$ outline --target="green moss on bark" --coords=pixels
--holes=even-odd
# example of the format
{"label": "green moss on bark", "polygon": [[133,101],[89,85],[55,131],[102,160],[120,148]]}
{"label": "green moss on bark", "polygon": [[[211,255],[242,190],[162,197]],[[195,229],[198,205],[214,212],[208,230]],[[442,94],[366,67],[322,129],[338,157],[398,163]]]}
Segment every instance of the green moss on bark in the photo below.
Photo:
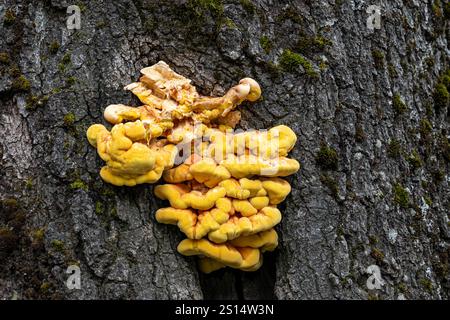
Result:
{"label": "green moss on bark", "polygon": [[256,7],[254,3],[250,0],[239,0],[240,3],[242,7],[247,13],[252,14],[256,11]]}
{"label": "green moss on bark", "polygon": [[285,49],[282,54],[280,58],[280,66],[286,71],[291,72],[295,72],[301,65],[305,71],[308,75],[312,77],[316,77],[317,75],[312,66],[311,62],[301,55],[292,51],[288,49]]}
{"label": "green moss on bark", "polygon": [[380,70],[384,68],[384,55],[382,51],[374,49],[376,50],[372,50],[372,58],[373,58],[376,69],[378,69]]}
{"label": "green moss on bark", "polygon": [[97,201],[95,205],[95,213],[99,215],[103,214],[104,210],[104,206],[102,202],[98,201]]}
{"label": "green moss on bark", "polygon": [[371,251],[371,256],[376,260],[378,264],[381,264],[383,261],[385,257],[384,253],[379,249],[377,248],[373,248]]}
{"label": "green moss on bark", "polygon": [[397,139],[392,139],[389,144],[387,148],[387,153],[389,157],[394,158],[399,158],[401,154],[401,145],[400,141],[396,140]]}
{"label": "green moss on bark", "polygon": [[433,97],[435,108],[438,111],[443,109],[446,108],[450,98],[450,95],[446,87],[443,83],[439,82],[440,83],[437,83],[434,89],[433,96]]}
{"label": "green moss on bark", "polygon": [[64,125],[67,127],[72,127],[76,119],[75,114],[72,112],[70,112],[66,114],[63,119]]}
{"label": "green moss on bark", "polygon": [[0,63],[4,64],[8,64],[10,61],[10,55],[6,52],[0,52]]}
{"label": "green moss on bark", "polygon": [[430,121],[428,119],[424,118],[425,119],[421,119],[419,126],[419,131],[421,135],[422,136],[426,136],[431,133],[432,129],[432,125]]}
{"label": "green moss on bark", "polygon": [[415,170],[423,166],[422,160],[420,156],[417,151],[417,150],[414,149],[407,158],[406,160],[407,160],[413,170]]}
{"label": "green moss on bark", "polygon": [[85,182],[80,179],[76,179],[75,181],[70,184],[70,188],[74,190],[82,189],[82,190],[86,191],[88,190],[88,186]]}
{"label": "green moss on bark", "polygon": [[432,281],[426,278],[423,278],[419,280],[420,284],[428,293],[432,293],[433,289]]}
{"label": "green moss on bark", "polygon": [[53,41],[49,46],[49,52],[52,54],[56,54],[58,51],[60,47],[60,45],[57,41]]}
{"label": "green moss on bark", "polygon": [[51,244],[54,250],[60,252],[64,252],[65,248],[64,243],[62,240],[55,239],[51,241]]}
{"label": "green moss on bark", "polygon": [[30,82],[24,75],[20,75],[20,76],[13,80],[12,87],[13,90],[19,92],[25,92],[30,90],[31,86]]}
{"label": "green moss on bark", "polygon": [[327,170],[337,170],[338,168],[338,157],[337,152],[333,148],[326,145],[322,145],[316,156],[316,161],[317,163],[322,169]]}
{"label": "green moss on bark", "polygon": [[397,92],[396,94],[394,94],[392,102],[394,111],[396,115],[400,115],[407,111],[408,108]]}
{"label": "green moss on bark", "polygon": [[32,95],[28,95],[26,99],[26,103],[25,108],[30,111],[35,110],[39,107],[45,106],[49,99],[49,96],[47,95],[38,96]]}
{"label": "green moss on bark", "polygon": [[260,44],[264,51],[268,54],[272,49],[273,45],[270,39],[266,36],[262,36],[260,39]]}
{"label": "green moss on bark", "polygon": [[409,204],[409,194],[406,190],[401,184],[397,183],[396,183],[393,188],[394,200],[393,198],[394,203],[398,204],[400,207],[404,208],[408,208]]}
{"label": "green moss on bark", "polygon": [[5,11],[4,20],[4,25],[9,26],[13,25],[16,20],[16,15],[12,9],[8,9]]}
{"label": "green moss on bark", "polygon": [[308,35],[303,32],[300,32],[299,37],[299,39],[296,45],[296,50],[301,53],[303,54],[307,54],[315,52],[319,52],[325,50],[325,49],[333,44],[331,40],[328,39],[321,35],[316,35],[312,36]]}
{"label": "green moss on bark", "polygon": [[188,9],[195,13],[195,14],[199,18],[204,16],[205,11],[208,11],[212,13],[217,16],[222,16],[223,14],[223,10],[224,10],[222,1],[218,0],[188,0],[187,5]]}

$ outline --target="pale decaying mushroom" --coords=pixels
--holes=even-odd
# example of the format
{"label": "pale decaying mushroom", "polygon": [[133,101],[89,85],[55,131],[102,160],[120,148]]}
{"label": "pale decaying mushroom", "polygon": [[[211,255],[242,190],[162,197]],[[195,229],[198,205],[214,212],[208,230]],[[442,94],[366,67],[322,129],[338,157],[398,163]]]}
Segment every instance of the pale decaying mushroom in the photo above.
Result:
{"label": "pale decaying mushroom", "polygon": [[[179,119],[190,118],[198,122],[209,123],[218,118],[225,117],[238,105],[246,100],[251,101],[257,101],[262,93],[257,82],[250,78],[245,78],[240,81],[239,84],[233,87],[222,97],[214,97],[200,96],[192,84],[190,80],[176,73],[164,62],[161,61],[151,67],[147,67],[141,70],[142,75],[140,81],[128,85],[124,88],[130,91],[138,97],[141,102],[149,108],[161,110],[162,118]],[[141,116],[141,121],[148,116],[144,110]]]}
{"label": "pale decaying mushroom", "polygon": [[104,118],[113,125],[111,130],[100,124],[94,124],[87,131],[87,137],[90,144],[96,148],[99,155],[106,164],[100,171],[101,179],[118,186],[132,186],[144,183],[154,183],[163,178],[166,183],[154,187],[156,197],[170,202],[170,207],[158,209],[155,216],[158,222],[177,225],[187,238],[178,245],[180,254],[200,256],[199,267],[204,272],[210,272],[227,266],[247,271],[257,270],[262,264],[262,252],[274,250],[279,242],[274,226],[281,221],[281,213],[276,206],[286,198],[291,190],[290,184],[282,178],[297,172],[300,166],[296,160],[287,157],[298,139],[295,134],[288,126],[280,125],[267,131],[259,130],[233,132],[241,117],[240,112],[234,109],[244,101],[256,102],[262,94],[257,82],[250,78],[244,78],[221,97],[201,96],[188,78],[174,72],[164,61],[141,70],[142,75],[138,81],[124,87],[137,96],[143,105],[134,107],[118,104],[108,105],[104,111]]}

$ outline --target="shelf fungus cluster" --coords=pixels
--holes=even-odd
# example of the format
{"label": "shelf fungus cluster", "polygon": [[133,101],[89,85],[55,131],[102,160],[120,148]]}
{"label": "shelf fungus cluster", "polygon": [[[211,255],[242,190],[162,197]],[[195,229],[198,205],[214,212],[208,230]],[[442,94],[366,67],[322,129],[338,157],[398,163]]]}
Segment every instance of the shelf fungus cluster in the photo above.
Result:
{"label": "shelf fungus cluster", "polygon": [[262,252],[274,250],[279,242],[274,227],[281,221],[281,213],[277,207],[291,191],[289,183],[282,178],[299,171],[299,163],[294,159],[288,158],[289,151],[294,147],[297,137],[288,126],[280,125],[267,130],[238,131],[234,129],[240,120],[240,112],[234,109],[243,102],[259,100],[261,92],[258,83],[250,78],[243,79],[221,97],[201,96],[188,79],[176,73],[165,63],[161,61],[154,65],[143,69],[139,81],[126,86],[142,102],[142,106],[134,107],[118,104],[108,106],[104,112],[105,119],[113,125],[111,130],[100,124],[94,124],[87,130],[87,137],[91,145],[97,148],[98,154],[106,163],[100,172],[102,179],[117,186],[132,186],[144,183],[155,183],[161,179],[165,181],[154,188],[155,196],[168,202],[171,206],[157,210],[156,219],[161,223],[177,225],[187,238],[178,244],[178,251],[183,255],[200,257],[199,262],[200,269],[207,273],[227,266],[247,271],[257,270],[262,264]]}

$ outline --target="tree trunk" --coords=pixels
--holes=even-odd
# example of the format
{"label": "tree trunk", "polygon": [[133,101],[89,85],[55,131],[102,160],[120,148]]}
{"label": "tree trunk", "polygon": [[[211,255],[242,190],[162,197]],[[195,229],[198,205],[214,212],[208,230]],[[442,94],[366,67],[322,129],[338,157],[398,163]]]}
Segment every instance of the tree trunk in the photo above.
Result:
{"label": "tree trunk", "polygon": [[[450,158],[448,93],[443,75],[448,67],[449,6],[443,1],[374,1],[381,9],[381,28],[369,29],[366,1],[319,0],[315,1],[211,0],[163,1],[77,1],[81,14],[81,29],[70,30],[66,27],[68,0],[26,1],[0,0],[0,103],[0,160],[0,298],[131,299],[271,298],[286,299],[391,299],[406,298],[449,299],[449,162]],[[295,131],[299,141],[290,155],[301,162],[301,171],[289,178],[293,191],[281,206],[283,220],[277,228],[280,245],[274,253],[266,254],[262,269],[251,273],[225,269],[208,275],[198,274],[195,258],[178,255],[176,247],[182,237],[176,227],[157,224],[153,213],[164,204],[153,196],[153,186],[115,187],[102,182],[98,172],[103,164],[84,136],[91,123],[106,123],[101,114],[108,104],[121,103],[138,106],[138,101],[122,88],[138,78],[140,68],[165,60],[175,71],[193,80],[200,93],[218,95],[247,75],[259,81],[264,98],[253,104],[242,104],[242,129],[259,129],[285,123]],[[69,265],[81,267],[81,290],[66,287]],[[379,289],[369,286],[373,277],[367,269],[371,264],[379,267],[383,284]]]}

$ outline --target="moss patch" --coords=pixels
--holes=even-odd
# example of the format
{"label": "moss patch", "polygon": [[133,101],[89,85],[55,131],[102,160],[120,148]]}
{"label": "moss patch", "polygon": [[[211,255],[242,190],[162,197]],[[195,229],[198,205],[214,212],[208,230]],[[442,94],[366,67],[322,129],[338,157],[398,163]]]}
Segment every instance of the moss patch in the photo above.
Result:
{"label": "moss patch", "polygon": [[372,50],[372,57],[374,61],[375,67],[380,70],[384,68],[384,53],[379,50]]}
{"label": "moss patch", "polygon": [[396,140],[397,139],[392,139],[389,144],[387,148],[387,153],[389,157],[394,158],[399,158],[401,153],[401,145],[400,141]]}
{"label": "moss patch", "polygon": [[380,300],[377,294],[371,293],[369,293],[367,299],[371,301],[375,301]]}
{"label": "moss patch", "polygon": [[325,71],[328,67],[328,63],[324,60],[321,60],[319,64],[319,68],[321,71]]}
{"label": "moss patch", "polygon": [[428,69],[431,69],[435,64],[435,60],[433,56],[432,56],[425,58],[424,63],[425,61],[426,67],[427,65]]}
{"label": "moss patch", "polygon": [[430,280],[426,278],[423,278],[419,280],[420,285],[426,290],[429,292],[427,293],[432,293],[433,287],[431,280]]}
{"label": "moss patch", "polygon": [[[156,24],[153,19],[149,18],[144,22],[143,27],[145,32],[149,33],[153,31],[155,29],[156,25]],[[101,25],[97,27],[99,28],[103,26]]]}
{"label": "moss patch", "polygon": [[110,197],[114,197],[115,195],[115,193],[113,189],[112,188],[112,187],[104,185],[105,186],[101,188],[100,193],[103,196]]}
{"label": "moss patch", "polygon": [[281,23],[287,20],[289,20],[298,24],[302,24],[303,23],[303,19],[301,15],[296,11],[295,6],[288,6],[277,16],[276,21],[279,23]]}
{"label": "moss patch", "polygon": [[51,91],[51,94],[57,94],[61,92],[62,90],[63,89],[59,87],[55,87],[57,88],[53,88]]}
{"label": "moss patch", "polygon": [[222,16],[224,10],[222,1],[218,0],[188,0],[187,5],[188,9],[194,13],[198,18],[203,17],[205,12],[208,11],[217,16]]}
{"label": "moss patch", "polygon": [[288,49],[285,49],[282,54],[280,58],[280,65],[284,70],[289,72],[293,72],[297,70],[299,66],[302,66],[307,74],[312,77],[318,76],[314,70],[312,64],[305,58],[303,56]]}
{"label": "moss patch", "polygon": [[378,237],[374,235],[369,235],[368,240],[369,238],[369,244],[372,245],[376,245],[379,241]]}
{"label": "moss patch", "polygon": [[373,248],[371,251],[370,255],[377,261],[377,263],[381,264],[383,261],[385,257],[384,253],[379,249],[377,248]]}
{"label": "moss patch", "polygon": [[402,185],[398,183],[396,183],[393,188],[394,200],[393,198],[394,203],[398,204],[400,207],[404,208],[408,208],[409,204],[409,196],[408,192],[404,189]]}
{"label": "moss patch", "polygon": [[266,36],[262,36],[260,39],[260,44],[263,49],[266,53],[267,55],[272,49],[273,45],[269,38]]}
{"label": "moss patch", "polygon": [[252,14],[256,11],[256,7],[254,3],[250,0],[239,0],[240,3],[243,9],[247,12],[251,14]]}
{"label": "moss patch", "polygon": [[11,9],[7,9],[4,16],[4,25],[9,26],[13,24],[16,20],[16,16],[13,10]]}
{"label": "moss patch", "polygon": [[442,11],[440,7],[439,2],[438,0],[435,0],[432,5],[432,10],[435,16],[439,18],[441,18],[443,15]]}
{"label": "moss patch", "polygon": [[32,237],[34,241],[41,242],[44,240],[45,232],[45,228],[40,228],[31,232],[31,237]]}
{"label": "moss patch", "polygon": [[71,53],[66,53],[62,58],[59,64],[58,63],[58,68],[60,72],[65,72],[67,68],[67,67],[71,62]]}
{"label": "moss patch", "polygon": [[63,57],[61,61],[61,63],[63,63],[67,65],[68,64],[71,62],[71,55],[70,53],[66,53]]}
{"label": "moss patch", "polygon": [[426,136],[431,133],[432,129],[432,125],[430,121],[429,120],[424,118],[425,119],[421,119],[419,126],[419,131],[421,135],[422,136]]}
{"label": "moss patch", "polygon": [[326,145],[322,145],[316,156],[316,161],[317,163],[322,169],[327,170],[337,170],[338,168],[338,157],[337,152],[333,148]]}
{"label": "moss patch", "polygon": [[13,90],[17,92],[23,91],[24,92],[29,91],[31,87],[30,82],[24,75],[20,75],[20,76],[13,80],[12,87]]}
{"label": "moss patch", "polygon": [[80,179],[78,179],[76,180],[70,184],[70,188],[75,190],[80,189],[87,191],[88,190],[88,186],[85,182]]}
{"label": "moss patch", "polygon": [[[152,25],[152,21],[153,20],[149,19],[144,23],[144,29],[149,32],[153,30],[154,25]],[[107,22],[105,20],[101,20],[96,23],[95,27],[99,29],[103,28],[108,25],[107,24]]]}
{"label": "moss patch", "polygon": [[49,52],[52,54],[56,54],[58,51],[60,47],[60,45],[57,41],[53,41],[49,46]]}
{"label": "moss patch", "polygon": [[443,280],[447,278],[449,274],[450,264],[449,266],[450,260],[450,249],[439,251],[437,259],[436,258],[434,262],[433,260],[433,269],[438,278]]}
{"label": "moss patch", "polygon": [[[24,285],[21,296],[24,300],[53,299],[62,299],[62,296],[56,295],[50,290],[44,293],[40,289],[41,283],[46,282],[55,283],[49,267],[51,268],[50,258],[43,243],[44,233],[44,229],[31,229],[26,228],[25,224],[30,214],[25,214],[21,207],[20,203],[15,199],[5,199],[0,201],[0,270],[10,270],[21,277]],[[12,254],[11,258],[7,257]]]}
{"label": "moss patch", "polygon": [[238,28],[234,21],[231,19],[227,17],[223,19],[222,20],[222,24],[231,29],[238,29]]}
{"label": "moss patch", "polygon": [[74,123],[76,119],[75,114],[72,112],[70,112],[66,114],[63,119],[65,127],[71,127]]}
{"label": "moss patch", "polygon": [[72,86],[73,85],[77,82],[77,78],[73,76],[71,76],[67,78],[66,79],[65,81],[68,86]]}
{"label": "moss patch", "polygon": [[300,32],[299,37],[299,39],[296,45],[296,50],[304,54],[323,51],[323,50],[332,45],[332,41],[322,36],[323,35],[310,36],[302,32]]}
{"label": "moss patch", "polygon": [[423,166],[422,160],[416,149],[414,149],[406,159],[414,171],[415,170],[419,168]]}
{"label": "moss patch", "polygon": [[0,63],[4,64],[8,64],[10,61],[10,55],[6,52],[0,52]]}
{"label": "moss patch", "polygon": [[34,179],[30,178],[25,181],[25,185],[26,189],[32,189],[33,185],[33,180]]}
{"label": "moss patch", "polygon": [[388,64],[388,72],[390,77],[392,78],[396,78],[398,77],[398,73],[396,69],[393,64]]}
{"label": "moss patch", "polygon": [[118,218],[117,208],[115,207],[113,207],[110,211],[110,215],[115,218]]}
{"label": "moss patch", "polygon": [[43,282],[40,287],[40,291],[43,293],[47,293],[50,289],[52,287],[51,283],[47,282]]}
{"label": "moss patch", "polygon": [[5,207],[15,209],[19,208],[18,207],[18,201],[16,199],[12,198],[8,198],[0,201],[2,202],[0,202],[1,207]]}
{"label": "moss patch", "polygon": [[99,215],[103,213],[104,211],[104,206],[102,202],[98,201],[97,201],[95,205],[95,213]]}
{"label": "moss patch", "polygon": [[45,105],[48,102],[49,96],[45,95],[41,96],[29,95],[26,99],[26,103],[25,108],[30,111],[31,110],[35,110],[39,107],[41,107]]}
{"label": "moss patch", "polygon": [[450,163],[450,142],[448,138],[444,135],[441,135],[440,141],[439,142],[439,146],[440,152],[442,156],[447,163]]}
{"label": "moss patch", "polygon": [[450,69],[441,77],[440,81],[446,88],[448,92],[450,89]]}
{"label": "moss patch", "polygon": [[446,87],[443,83],[439,82],[441,83],[437,83],[434,89],[433,96],[434,103],[435,107],[435,109],[439,111],[440,110],[446,108],[450,98],[450,95]]}
{"label": "moss patch", "polygon": [[404,294],[408,294],[409,292],[409,291],[405,283],[399,283],[397,286],[397,290],[402,293]]}
{"label": "moss patch", "polygon": [[432,199],[428,196],[424,196],[424,200],[427,205],[430,206],[432,205]]}
{"label": "moss patch", "polygon": [[51,241],[51,246],[52,244],[53,249],[59,252],[63,252],[65,248],[64,243],[62,240],[59,240],[55,239]]}
{"label": "moss patch", "polygon": [[393,108],[396,115],[400,115],[407,111],[408,108],[397,92],[396,94],[394,94],[392,102],[393,104]]}

